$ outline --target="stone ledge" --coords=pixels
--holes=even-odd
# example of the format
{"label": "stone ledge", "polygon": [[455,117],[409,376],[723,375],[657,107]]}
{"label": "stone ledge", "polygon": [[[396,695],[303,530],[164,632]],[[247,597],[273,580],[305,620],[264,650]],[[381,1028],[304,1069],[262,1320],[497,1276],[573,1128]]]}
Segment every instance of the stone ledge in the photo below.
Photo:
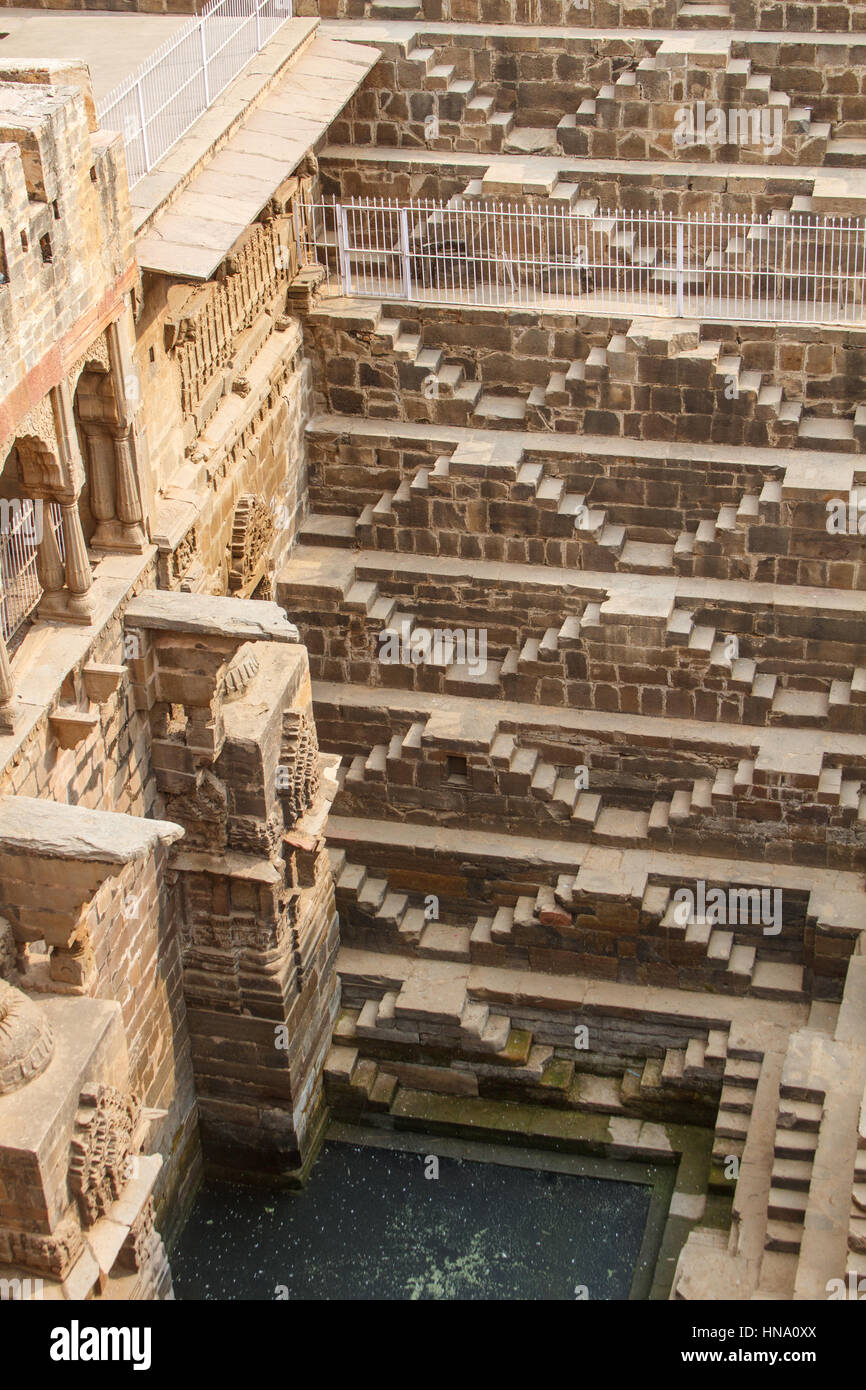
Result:
{"label": "stone ledge", "polygon": [[35,798],[6,796],[0,799],[0,850],[7,855],[11,851],[27,855],[121,865],[146,856],[159,844],[169,845],[183,835],[183,829],[175,823],[96,810]]}
{"label": "stone ledge", "polygon": [[125,617],[127,627],[223,637],[233,640],[270,640],[291,643],[300,642],[298,631],[289,621],[283,609],[276,603],[262,601],[168,591],[149,590],[134,598],[127,607]]}

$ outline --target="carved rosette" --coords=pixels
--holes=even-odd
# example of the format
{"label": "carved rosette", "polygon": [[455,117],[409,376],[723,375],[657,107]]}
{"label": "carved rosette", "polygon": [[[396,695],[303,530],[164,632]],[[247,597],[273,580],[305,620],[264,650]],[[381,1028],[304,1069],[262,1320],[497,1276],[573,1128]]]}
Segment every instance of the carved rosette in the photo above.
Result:
{"label": "carved rosette", "polygon": [[259,497],[248,494],[240,497],[234,513],[229,565],[228,586],[230,594],[242,592],[249,586],[264,555],[270,545],[274,532],[274,518],[271,511]]}
{"label": "carved rosette", "polygon": [[21,991],[0,979],[0,1096],[13,1091],[33,1080],[45,1070],[52,1057],[54,1045],[53,1033],[42,1009],[32,1001]]}
{"label": "carved rosette", "polygon": [[283,734],[281,752],[281,764],[282,780],[277,783],[289,825],[294,825],[314,803],[318,794],[320,781],[318,745],[314,726],[303,711],[289,710],[283,715]]}
{"label": "carved rosette", "polygon": [[121,1195],[130,1175],[130,1159],[134,1151],[134,1138],[141,1111],[141,1103],[135,1095],[123,1093],[111,1086],[98,1085],[81,1092],[75,1126],[69,1170],[69,1187],[78,1204],[82,1223],[86,1227],[93,1225]]}

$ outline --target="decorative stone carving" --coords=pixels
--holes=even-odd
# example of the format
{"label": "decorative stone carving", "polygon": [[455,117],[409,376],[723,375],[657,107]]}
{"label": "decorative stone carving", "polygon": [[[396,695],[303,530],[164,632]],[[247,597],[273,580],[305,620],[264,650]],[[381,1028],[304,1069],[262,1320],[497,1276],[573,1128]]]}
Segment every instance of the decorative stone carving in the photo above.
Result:
{"label": "decorative stone carving", "polygon": [[224,679],[224,701],[230,702],[242,697],[253,682],[259,670],[259,665],[252,646],[248,646],[241,649],[226,671]]}
{"label": "decorative stone carving", "polygon": [[0,1265],[6,1264],[24,1267],[38,1274],[61,1280],[65,1278],[81,1254],[84,1244],[84,1237],[76,1217],[70,1209],[50,1235],[0,1228]]}
{"label": "decorative stone carving", "polygon": [[188,530],[172,553],[171,560],[173,578],[179,579],[186,574],[196,557],[197,547],[197,539],[194,525]]}
{"label": "decorative stone carving", "polygon": [[122,1093],[114,1087],[100,1085],[81,1091],[69,1168],[69,1186],[78,1203],[82,1224],[86,1227],[93,1225],[121,1195],[130,1175],[129,1159],[134,1151],[134,1138],[141,1112],[140,1100],[134,1095]]}
{"label": "decorative stone carving", "polygon": [[260,498],[249,494],[241,496],[235,509],[231,543],[228,581],[230,594],[245,590],[254,576],[258,565],[269,546],[274,532],[274,520],[272,512]]}
{"label": "decorative stone carving", "polygon": [[11,981],[12,975],[16,968],[17,953],[15,940],[11,926],[5,918],[0,917],[0,980]]}
{"label": "decorative stone carving", "polygon": [[53,1032],[42,1010],[21,991],[0,979],[0,1095],[9,1093],[25,1085],[43,1072],[51,1060],[54,1044]]}
{"label": "decorative stone carving", "polygon": [[168,798],[167,805],[172,817],[186,828],[186,844],[203,844],[216,849],[222,848],[225,843],[225,826],[228,808],[228,796],[224,784],[208,768],[199,768],[194,787],[187,792]]}
{"label": "decorative stone carving", "polygon": [[31,437],[40,442],[55,455],[58,450],[58,443],[55,418],[51,401],[51,394],[47,393],[37,404],[33,406],[18,428],[19,438]]}
{"label": "decorative stone carving", "polygon": [[16,440],[19,477],[22,490],[27,496],[46,496],[64,489],[65,475],[57,453],[57,444],[53,446],[39,435],[21,433]]}
{"label": "decorative stone carving", "polygon": [[314,726],[303,711],[289,710],[283,715],[283,735],[281,751],[281,776],[277,781],[288,824],[293,825],[313,804],[318,794],[320,782],[318,745]]}
{"label": "decorative stone carving", "polygon": [[138,1270],[142,1268],[150,1257],[155,1236],[155,1219],[152,1199],[148,1199],[131,1227],[118,1256],[118,1264],[124,1269]]}
{"label": "decorative stone carving", "polygon": [[97,338],[72,368],[67,378],[70,391],[74,393],[78,380],[85,368],[100,370],[110,374],[111,366],[108,345],[104,331]]}

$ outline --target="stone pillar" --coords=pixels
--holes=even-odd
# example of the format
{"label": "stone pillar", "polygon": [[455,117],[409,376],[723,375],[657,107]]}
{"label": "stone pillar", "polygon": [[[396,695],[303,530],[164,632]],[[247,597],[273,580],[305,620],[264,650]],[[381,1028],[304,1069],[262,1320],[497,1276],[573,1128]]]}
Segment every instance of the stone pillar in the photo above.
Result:
{"label": "stone pillar", "polygon": [[90,508],[97,523],[92,542],[94,548],[110,547],[115,538],[112,525],[115,515],[115,501],[113,479],[99,444],[105,439],[104,429],[97,422],[81,420],[81,427],[85,437],[90,489]]}
{"label": "stone pillar", "polygon": [[115,458],[116,514],[123,528],[124,548],[140,551],[144,548],[145,538],[142,522],[142,511],[136,476],[131,423],[113,433]]}
{"label": "stone pillar", "polygon": [[121,524],[116,528],[121,548],[139,553],[144,550],[146,542],[134,428],[135,415],[141,399],[140,383],[123,336],[119,321],[115,321],[107,328],[107,337],[116,405],[117,423],[112,429],[115,458],[115,505],[117,521]]}
{"label": "stone pillar", "polygon": [[37,572],[43,592],[38,609],[39,617],[51,617],[66,616],[66,606],[63,592],[64,586],[64,568],[54,529],[49,503],[46,499],[43,503],[44,524],[37,554]]}
{"label": "stone pillar", "polygon": [[91,622],[94,603],[92,592],[92,574],[76,499],[61,501],[65,547],[66,584],[68,589],[67,608],[69,614],[82,621]]}
{"label": "stone pillar", "polygon": [[14,685],[8,652],[5,641],[0,634],[0,732],[12,732],[14,725],[14,714],[12,706],[12,700],[14,693]]}
{"label": "stone pillar", "polygon": [[[51,393],[53,412],[63,478],[55,499],[61,506],[65,552],[65,575],[68,592],[65,608],[65,618],[81,622],[90,622],[93,607],[92,576],[78,508],[78,499],[85,481],[85,470],[79,447],[73,414],[72,399],[68,383],[64,380]],[[43,540],[53,531],[50,522],[43,529]]]}

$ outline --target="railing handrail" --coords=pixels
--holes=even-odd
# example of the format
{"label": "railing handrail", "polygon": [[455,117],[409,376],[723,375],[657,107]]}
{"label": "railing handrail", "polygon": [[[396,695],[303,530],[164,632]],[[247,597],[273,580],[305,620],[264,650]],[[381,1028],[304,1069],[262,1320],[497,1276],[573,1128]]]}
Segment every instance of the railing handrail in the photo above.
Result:
{"label": "railing handrail", "polygon": [[572,208],[558,203],[521,203],[515,198],[489,202],[459,196],[453,200],[374,198],[309,202],[296,225],[300,264],[325,264],[332,292],[394,300],[552,309],[605,300],[630,315],[828,324],[862,322],[866,300],[866,218],[797,210],[766,214]]}
{"label": "railing handrail", "polygon": [[[293,13],[292,0],[208,0],[200,14],[192,17],[184,27],[165,41],[129,75],[96,104],[98,123],[109,128],[124,102],[134,94],[138,125],[133,134],[121,129],[128,154],[134,142],[141,138],[143,154],[141,171],[129,167],[129,184],[132,188],[183,136],[251,59]],[[204,81],[204,100],[193,101],[188,111],[155,139],[149,130],[178,96],[200,78]],[[169,62],[196,33],[201,37],[195,61],[180,60],[181,71],[167,72]],[[238,50],[234,62],[225,64],[224,54],[245,29],[249,29],[251,41]],[[148,112],[145,94],[165,85],[167,98],[158,108]],[[229,31],[209,50],[207,35],[215,32],[224,23]],[[219,61],[221,73],[214,82],[209,80],[212,67]],[[131,116],[128,111],[122,125],[126,128]]]}

